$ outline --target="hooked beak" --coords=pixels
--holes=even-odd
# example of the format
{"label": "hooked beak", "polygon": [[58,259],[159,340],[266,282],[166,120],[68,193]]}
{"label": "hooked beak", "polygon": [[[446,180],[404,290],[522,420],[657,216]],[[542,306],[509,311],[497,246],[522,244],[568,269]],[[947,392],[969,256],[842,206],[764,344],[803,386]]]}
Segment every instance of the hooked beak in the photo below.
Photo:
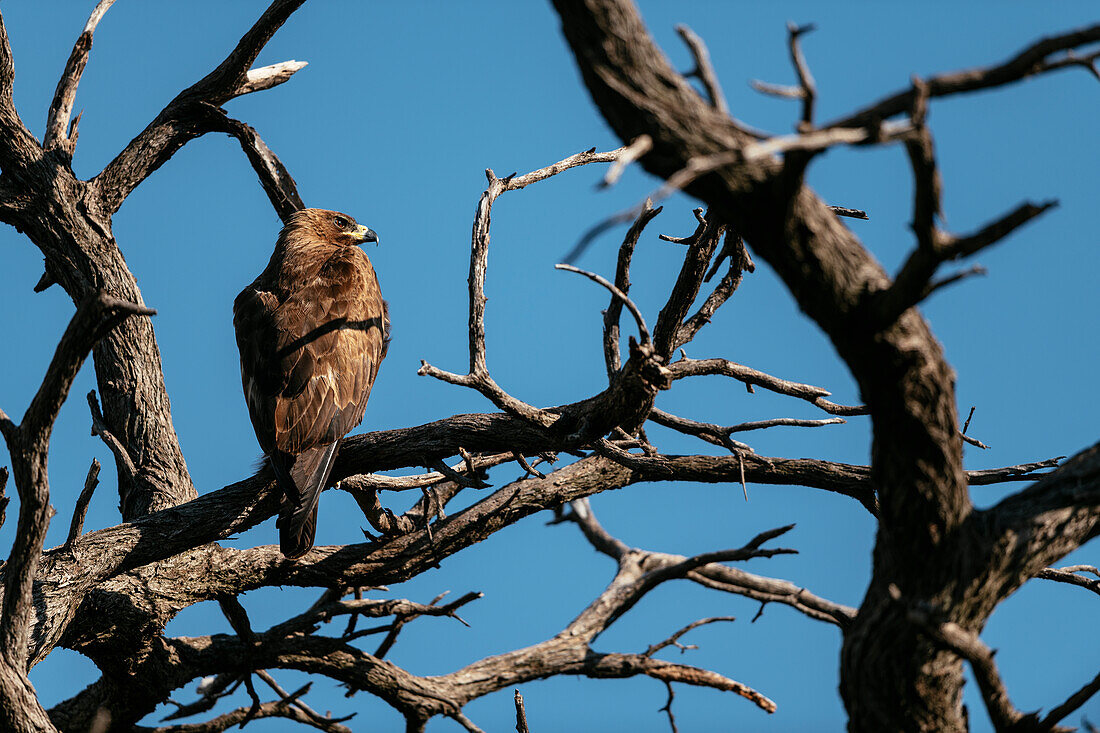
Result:
{"label": "hooked beak", "polygon": [[359,225],[355,233],[357,239],[360,243],[367,242],[372,242],[377,245],[379,241],[378,235],[374,231],[367,227],[362,225]]}

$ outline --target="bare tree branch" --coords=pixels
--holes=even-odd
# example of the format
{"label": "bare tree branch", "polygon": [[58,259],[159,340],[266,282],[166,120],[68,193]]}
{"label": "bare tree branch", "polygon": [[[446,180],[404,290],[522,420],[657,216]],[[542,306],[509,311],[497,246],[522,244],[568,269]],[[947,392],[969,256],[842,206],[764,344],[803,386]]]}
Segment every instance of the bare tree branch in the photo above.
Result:
{"label": "bare tree branch", "polygon": [[514,692],[514,700],[516,711],[516,729],[517,733],[530,733],[527,722],[524,702],[523,698],[518,689]]}
{"label": "bare tree branch", "polygon": [[830,210],[839,216],[867,220],[869,217],[866,211],[837,206],[829,206]]}
{"label": "bare tree branch", "polygon": [[113,435],[106,425],[94,389],[88,393],[87,398],[92,418],[91,435],[98,436],[111,451],[116,461],[116,467],[129,481],[134,481],[137,476],[137,470],[126,448],[117,437]]}
{"label": "bare tree branch", "polygon": [[[170,690],[197,676],[221,673],[249,676],[255,669],[279,667],[325,675],[349,685],[349,689],[371,691],[418,725],[437,714],[457,719],[467,702],[495,691],[546,676],[566,674],[602,678],[620,678],[643,674],[667,682],[681,682],[736,693],[770,713],[776,705],[754,689],[714,672],[655,659],[645,654],[601,654],[590,649],[593,641],[648,592],[664,582],[684,577],[693,570],[715,562],[775,556],[791,550],[763,548],[764,544],[790,529],[786,527],[761,533],[739,549],[716,552],[669,562],[643,564],[639,555],[627,554],[608,588],[558,635],[523,649],[482,659],[450,674],[420,678],[378,657],[361,651],[348,645],[345,640],[300,633],[304,624],[317,623],[328,611],[382,613],[406,609],[415,614],[453,615],[454,608],[480,595],[471,593],[445,607],[415,605],[408,602],[345,601],[316,606],[302,616],[257,635],[253,644],[239,636],[164,639],[177,664],[169,667],[170,675],[157,682]],[[402,623],[400,617],[390,631],[391,638]]]}
{"label": "bare tree branch", "polygon": [[683,635],[692,630],[701,626],[718,622],[732,622],[737,619],[732,616],[723,616],[721,617],[710,617],[697,620],[683,627],[677,631],[668,638],[660,642],[650,645],[644,653],[644,656],[651,656],[658,651],[669,646],[674,646],[679,649],[682,653],[690,649],[696,649],[697,645],[685,645],[680,643],[679,640]]}
{"label": "bare tree branch", "polygon": [[601,188],[607,188],[613,186],[620,178],[625,169],[651,149],[653,141],[647,136],[641,136],[629,144],[622,153],[609,167],[604,177],[596,187]]}
{"label": "bare tree branch", "polygon": [[[1039,572],[1036,577],[1074,585],[1085,588],[1100,595],[1100,571],[1094,566],[1078,565],[1061,568],[1046,568]],[[1085,578],[1077,573],[1089,572],[1098,577],[1095,579]]]}
{"label": "bare tree branch", "polygon": [[[1050,58],[1058,53],[1100,41],[1100,23],[1087,27],[1041,39],[1022,49],[1001,64],[930,76],[926,78],[929,98],[942,97],[1010,84],[1031,76],[1074,65],[1065,58]],[[874,121],[903,113],[911,108],[915,90],[911,87],[872,104],[842,119],[829,123],[827,127],[862,127]]]}
{"label": "bare tree branch", "polygon": [[319,720],[302,711],[296,704],[299,696],[308,690],[308,685],[300,690],[279,700],[263,703],[254,709],[247,707],[239,708],[202,723],[182,724],[156,727],[134,726],[135,733],[220,733],[236,726],[243,726],[247,721],[268,718],[283,718],[330,733],[352,733],[348,727],[321,717]]}
{"label": "bare tree branch", "polygon": [[689,49],[695,62],[695,66],[693,70],[685,74],[685,76],[694,76],[700,80],[713,107],[722,114],[729,114],[729,109],[716,74],[711,63],[709,51],[700,37],[685,24],[678,24],[675,29]]}
{"label": "bare tree branch", "polygon": [[[649,134],[655,147],[641,165],[666,181],[662,192],[683,188],[731,224],[776,271],[802,310],[826,332],[853,374],[873,419],[872,481],[880,489],[874,575],[860,612],[845,631],[841,664],[841,690],[852,716],[849,725],[854,731],[906,726],[931,730],[963,730],[965,725],[957,695],[962,679],[960,663],[918,640],[918,629],[895,608],[886,591],[888,579],[911,578],[928,594],[951,599],[950,621],[978,629],[1005,594],[1095,533],[1094,477],[1089,474],[1070,497],[1068,479],[1083,464],[1073,461],[1040,480],[1029,500],[1009,498],[987,513],[976,513],[967,490],[952,371],[927,323],[915,309],[903,310],[896,319],[876,319],[863,304],[868,295],[890,288],[891,281],[873,256],[802,181],[808,155],[833,145],[872,143],[907,138],[916,127],[911,120],[884,125],[885,113],[792,137],[755,141],[700,100],[691,85],[667,63],[630,0],[553,0],[565,35],[596,107],[622,141]],[[655,458],[623,452],[615,458],[637,470]],[[1100,35],[1100,25],[1071,35],[1075,45]],[[1068,510],[1073,518],[1068,532],[1040,531],[1045,522],[1062,527]],[[1007,227],[988,227],[974,245],[994,239]],[[927,79],[929,98],[943,93],[942,78]],[[894,113],[913,108],[910,95]],[[986,73],[977,85],[998,81]],[[802,152],[779,161],[778,152]],[[918,710],[921,719],[901,721]]]}
{"label": "bare tree branch", "polygon": [[[993,535],[998,543],[999,552],[1015,552],[1021,560],[1013,584],[1003,589],[1006,594],[1026,580],[1035,576],[1084,542],[1096,536],[1100,525],[1100,442],[1072,457],[1022,491],[1006,498],[987,511]],[[1047,526],[1051,522],[1057,523],[1058,532],[1051,532]]]}
{"label": "bare tree branch", "polygon": [[101,468],[98,460],[93,459],[88,472],[83,489],[78,497],[74,510],[69,531],[64,547],[71,547],[72,543],[82,534],[84,522],[93,493],[98,484],[98,476]]}
{"label": "bare tree branch", "polygon": [[563,270],[580,274],[601,285],[611,292],[613,296],[621,300],[633,317],[638,328],[641,343],[645,344],[651,341],[651,337],[648,328],[640,311],[628,296],[604,278],[596,274],[565,264],[556,264],[555,269]]}
{"label": "bare tree branch", "polygon": [[654,345],[657,351],[666,361],[670,360],[673,351],[678,346],[677,339],[683,323],[703,283],[712,257],[717,249],[719,241],[726,225],[716,215],[709,212],[704,216],[696,210],[699,225],[691,236],[678,241],[688,248],[678,276],[665,304],[660,311],[654,331]]}
{"label": "bare tree branch", "polygon": [[227,116],[219,110],[211,110],[210,113],[216,123],[224,125],[220,130],[236,138],[256,173],[273,207],[284,223],[292,213],[306,207],[299,194],[294,180],[281,161],[265,143],[251,126]]}
{"label": "bare tree branch", "polygon": [[[9,468],[0,465],[0,527],[2,527],[6,519],[6,510],[11,498],[5,494],[7,482],[9,475]],[[6,418],[1,409],[0,411],[0,419]],[[8,420],[10,430],[10,419],[9,422]]]}
{"label": "bare tree branch", "polygon": [[[1057,205],[1054,200],[1038,204],[1026,202],[973,234],[961,238],[939,231],[931,221],[932,212],[916,215],[913,228],[918,232],[919,246],[912,252],[888,289],[874,295],[876,315],[880,324],[892,323],[904,310],[917,304],[939,286],[930,282],[941,262],[971,255],[982,249],[998,242],[1019,227]],[[925,202],[917,205],[917,209],[939,205]],[[917,183],[918,199],[926,187]]]}
{"label": "bare tree branch", "polygon": [[755,272],[755,267],[741,237],[727,227],[722,246],[704,278],[704,282],[709,282],[724,261],[728,261],[728,268],[727,272],[694,314],[684,319],[677,331],[674,341],[674,348],[680,348],[689,343],[704,325],[708,324],[715,313],[734,293],[740,285],[744,272]]}
{"label": "bare tree branch", "polygon": [[[789,606],[812,618],[844,626],[854,618],[856,609],[829,601],[787,581],[755,575],[741,569],[719,564],[710,564],[697,569],[686,575],[688,579],[710,588],[751,598],[764,604],[773,602]],[[566,518],[578,524],[588,541],[599,551],[619,561],[631,550],[626,544],[613,537],[600,525],[586,499],[580,499],[570,504],[573,510]],[[647,562],[655,564],[675,564],[683,562],[686,557],[656,552],[646,552]]]}
{"label": "bare tree branch", "polygon": [[[647,199],[637,218],[628,231],[619,249],[616,268],[615,287],[624,294],[628,294],[630,289],[630,265],[635,247],[646,225],[662,211],[661,207],[653,208]],[[613,380],[621,368],[620,343],[620,318],[624,300],[613,294],[608,307],[604,312],[604,331],[603,344],[605,361],[609,382]]]}
{"label": "bare tree branch", "polygon": [[752,453],[756,451],[746,444],[733,440],[730,436],[733,431],[715,424],[696,421],[680,417],[666,412],[655,407],[650,413],[648,417],[651,421],[679,432],[695,436],[707,442],[724,447],[733,452],[743,451]]}
{"label": "bare tree branch", "polygon": [[802,35],[815,29],[813,23],[799,26],[789,21],[787,26],[789,41],[788,43],[792,62],[798,76],[803,108],[801,120],[799,126],[800,131],[813,130],[813,112],[817,94],[816,85],[802,51],[799,40]]}
{"label": "bare tree branch", "polygon": [[36,161],[41,159],[42,151],[37,141],[26,128],[19,116],[13,101],[14,73],[14,64],[10,45],[2,15],[0,13],[0,131],[5,136],[0,148],[0,168],[6,172],[26,167]]}
{"label": "bare tree branch", "polygon": [[203,123],[209,121],[203,107],[218,107],[236,96],[270,87],[283,82],[296,70],[293,62],[286,62],[277,73],[269,69],[258,70],[250,77],[249,70],[262,48],[304,0],[275,0],[220,65],[206,76],[177,95],[139,135],[93,179],[92,184],[99,197],[99,205],[108,213],[115,213],[133,189],[154,172],[187,142],[209,130]]}
{"label": "bare tree branch", "polygon": [[596,153],[594,148],[521,176],[511,175],[503,179],[497,177],[490,168],[485,171],[489,184],[479,200],[472,233],[469,285],[469,372],[465,375],[442,371],[423,360],[418,373],[461,386],[472,387],[486,396],[499,408],[536,424],[547,426],[554,423],[557,418],[506,393],[489,374],[486,357],[484,317],[486,299],[484,292],[490,234],[491,209],[494,202],[505,191],[518,190],[571,168],[590,163],[615,161],[629,149],[625,147],[605,153]]}
{"label": "bare tree branch", "polygon": [[813,112],[817,94],[816,85],[801,49],[800,36],[816,29],[814,24],[797,25],[789,21],[787,25],[788,37],[788,47],[792,65],[798,78],[799,86],[788,86],[771,84],[756,80],[751,81],[753,88],[762,93],[774,96],[802,100],[802,115],[797,127],[799,132],[810,132],[813,128]]}
{"label": "bare tree branch", "polygon": [[709,174],[726,169],[741,167],[753,167],[776,162],[775,157],[782,154],[799,153],[799,162],[804,165],[809,156],[815,155],[838,145],[880,144],[903,139],[913,130],[909,123],[890,123],[874,129],[832,127],[791,135],[772,137],[706,155],[698,155],[685,161],[682,167],[668,175],[664,183],[647,197],[656,202],[661,201],[678,191],[687,189],[695,182]]}
{"label": "bare tree branch", "polygon": [[692,376],[713,375],[722,375],[738,380],[749,386],[759,386],[774,392],[798,398],[811,403],[828,413],[841,416],[850,416],[868,414],[866,406],[849,406],[837,404],[824,399],[830,392],[822,388],[782,379],[734,362],[722,359],[693,360],[685,357],[668,365],[673,380]]}
{"label": "bare tree branch", "polygon": [[78,85],[87,63],[95,30],[98,24],[115,0],[100,0],[92,12],[71,53],[61,78],[58,83],[49,111],[43,143],[43,148],[47,151],[59,148],[71,158],[77,138],[77,125],[79,117],[73,122],[71,130],[67,132]]}
{"label": "bare tree branch", "polygon": [[1038,728],[1042,731],[1048,731],[1065,730],[1055,725],[1079,708],[1100,690],[1100,673],[1069,697],[1066,701],[1052,709],[1042,720]]}
{"label": "bare tree branch", "polygon": [[97,292],[82,301],[61,339],[39,388],[17,428],[1,413],[0,418],[6,425],[4,432],[11,455],[20,504],[17,534],[20,540],[14,544],[4,570],[3,615],[0,619],[0,656],[8,666],[21,672],[27,664],[33,609],[33,586],[51,513],[47,467],[50,435],[58,413],[79,370],[95,343],[127,316],[156,314],[153,310],[117,299],[102,292]]}
{"label": "bare tree branch", "polygon": [[932,639],[962,656],[970,662],[987,710],[996,730],[1003,731],[1014,729],[1022,723],[1029,726],[1038,722],[1036,713],[1025,714],[1016,709],[1009,697],[994,660],[994,653],[980,639],[976,634],[952,622],[936,623],[927,610],[911,608],[908,616],[916,623],[920,624]]}

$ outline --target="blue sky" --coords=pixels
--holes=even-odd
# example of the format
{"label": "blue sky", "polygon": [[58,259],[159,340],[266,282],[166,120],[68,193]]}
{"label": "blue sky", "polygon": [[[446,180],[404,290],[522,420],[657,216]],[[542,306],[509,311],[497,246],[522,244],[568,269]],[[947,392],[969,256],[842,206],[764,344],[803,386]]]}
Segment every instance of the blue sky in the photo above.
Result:
{"label": "blue sky", "polygon": [[[307,205],[345,210],[378,231],[384,245],[370,251],[390,306],[394,337],[361,431],[411,425],[492,406],[474,392],[415,376],[421,358],[453,371],[466,365],[466,282],[470,225],[487,166],[501,175],[535,169],[586,148],[619,146],[587,98],[549,3],[310,3],[297,12],[260,55],[260,65],[296,58],[310,64],[280,88],[229,102],[228,112],[254,126],[292,172]],[[1077,68],[1002,89],[933,103],[930,118],[943,175],[946,224],[962,233],[1028,199],[1059,198],[1061,206],[976,258],[990,273],[939,293],[923,308],[957,372],[960,412],[978,406],[970,431],[993,449],[967,449],[967,467],[983,468],[1075,453],[1097,440],[1097,159],[1098,82]],[[114,219],[115,234],[155,319],[177,431],[197,487],[206,493],[249,474],[259,454],[242,397],[231,320],[231,299],[266,263],[280,224],[235,141],[214,134],[190,143],[131,196]],[[761,97],[747,81],[793,82],[785,45],[785,21],[818,23],[803,45],[819,87],[818,120],[828,120],[907,84],[910,76],[998,62],[1035,38],[1096,21],[1094,3],[849,3],[824,9],[817,3],[665,3],[641,2],[649,27],[676,65],[691,66],[673,25],[686,22],[706,40],[734,114],[752,126],[789,133],[799,110],[790,102]],[[603,171],[593,165],[502,197],[495,205],[488,277],[488,358],[493,376],[511,393],[535,405],[561,404],[596,393],[605,381],[599,339],[604,292],[587,281],[552,269],[589,225],[643,198],[658,182],[635,169],[608,193],[593,190]],[[840,729],[845,716],[836,691],[838,630],[773,606],[751,625],[758,604],[680,582],[655,591],[594,644],[598,651],[638,651],[698,617],[735,614],[738,622],[696,630],[684,640],[702,647],[682,657],[755,687],[780,705],[771,717],[732,695],[678,687],[675,710],[681,731]],[[613,577],[612,563],[589,548],[573,526],[548,527],[535,515],[388,594],[426,602],[442,590],[486,592],[463,612],[472,628],[427,618],[407,627],[390,658],[417,674],[446,673],[484,656],[544,640],[562,629]],[[853,501],[802,488],[750,486],[747,505],[738,486],[639,485],[592,500],[606,528],[632,546],[687,554],[738,545],[762,529],[797,522],[784,542],[802,554],[749,563],[747,569],[795,581],[832,600],[858,606],[868,576],[874,524]],[[264,2],[142,3],[122,0],[102,21],[75,107],[84,110],[74,165],[79,176],[94,176],[177,92],[215,67],[263,9]],[[1055,704],[1094,675],[1100,640],[1082,631],[1095,621],[1095,598],[1082,590],[1034,580],[996,611],[985,631],[1016,703],[1023,711]],[[825,338],[800,314],[776,277],[762,265],[687,350],[695,358],[719,356],[830,389],[841,403],[859,401],[852,380]],[[0,231],[0,325],[9,348],[0,363],[0,406],[21,416],[73,310],[60,287],[35,296],[42,258],[26,238],[5,228]],[[866,209],[872,219],[848,223],[889,270],[896,269],[914,243],[909,229],[911,184],[902,148],[831,151],[812,166],[808,180],[830,203]],[[648,679],[607,681],[561,678],[523,686],[532,729],[665,730],[663,685]],[[92,3],[5,2],[3,10],[16,59],[16,104],[30,129],[40,136],[53,88]],[[105,448],[91,436],[84,394],[95,385],[90,365],[82,373],[55,429],[50,468],[56,517],[46,545],[60,544],[91,457],[105,465],[86,525],[90,530],[118,523],[113,465]],[[724,424],[775,416],[822,417],[807,404],[711,378],[678,383],[658,404],[677,414]],[[671,286],[681,251],[655,237],[692,231],[692,199],[676,195],[637,246],[632,294],[652,323]],[[868,422],[856,417],[849,424],[814,430],[776,429],[745,437],[761,454],[867,462]],[[96,676],[88,660],[60,649],[31,673],[45,705],[67,698]],[[348,701],[335,686],[318,680],[310,701],[337,714],[359,710],[354,729],[397,729],[399,716],[363,692]],[[346,494],[324,495],[317,541],[326,544],[361,541],[363,520]],[[263,628],[305,608],[313,593],[269,589],[242,597],[256,628]],[[467,714],[487,731],[512,727],[512,696],[506,691],[470,704]],[[168,633],[192,635],[229,631],[215,604],[200,604],[177,617]],[[620,231],[603,236],[578,264],[609,276]],[[650,436],[665,453],[710,453],[709,445],[653,428]],[[237,547],[272,543],[276,532],[271,521],[234,540]],[[974,502],[988,506],[1022,484],[975,488]],[[990,729],[972,683],[966,689],[975,730]],[[1096,565],[1096,543],[1066,559]],[[519,475],[510,465],[491,474],[497,487]],[[257,731],[285,731],[289,723],[260,720]],[[286,687],[298,684],[296,673],[275,672]],[[452,721],[435,720],[430,731],[458,729]],[[11,511],[0,544],[11,544]],[[1100,721],[1095,699],[1083,712]],[[385,496],[397,510],[411,499]]]}

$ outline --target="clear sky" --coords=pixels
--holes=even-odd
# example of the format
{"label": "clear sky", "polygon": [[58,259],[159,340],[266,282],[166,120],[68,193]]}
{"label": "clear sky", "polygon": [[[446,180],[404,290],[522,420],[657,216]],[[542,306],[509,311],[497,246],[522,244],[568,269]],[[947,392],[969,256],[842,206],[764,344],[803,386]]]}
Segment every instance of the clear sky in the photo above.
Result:
{"label": "clear sky", "polygon": [[[383,245],[370,251],[390,306],[394,337],[361,430],[411,426],[457,413],[492,409],[477,393],[415,376],[421,359],[457,371],[466,365],[466,284],[470,225],[488,166],[501,175],[538,168],[583,149],[619,146],[589,101],[548,2],[314,2],[299,10],[263,51],[259,64],[305,59],[310,65],[282,87],[228,103],[229,113],[253,125],[292,172],[307,205],[345,210],[380,233]],[[986,453],[967,447],[967,467],[985,468],[1075,453],[1097,440],[1097,279],[1100,254],[1096,223],[1100,85],[1087,72],[1071,69],[996,91],[933,102],[930,122],[938,144],[947,226],[962,233],[1028,199],[1059,198],[1061,206],[976,258],[990,273],[939,293],[923,308],[957,372],[960,412],[978,406],[970,432],[993,447]],[[235,141],[212,134],[191,143],[132,194],[114,219],[115,234],[155,319],[177,429],[195,483],[204,494],[251,474],[259,453],[242,397],[231,320],[231,300],[265,265],[280,224]],[[651,2],[641,3],[649,28],[678,66],[691,64],[672,27],[684,21],[706,39],[734,114],[754,127],[790,132],[797,107],[750,90],[749,79],[791,84],[784,23],[818,23],[803,45],[819,87],[818,119],[827,120],[908,84],[909,77],[997,62],[1038,37],[1096,21],[1096,3],[797,3]],[[536,405],[562,404],[596,393],[605,382],[599,338],[604,291],[552,267],[592,223],[641,199],[657,181],[634,169],[609,193],[593,190],[602,170],[590,166],[500,198],[494,210],[487,294],[490,370],[509,392]],[[757,603],[676,581],[652,593],[594,644],[598,651],[639,651],[700,616],[736,615],[736,623],[702,628],[684,639],[701,647],[681,659],[745,682],[778,702],[771,717],[740,698],[711,690],[676,688],[679,730],[838,730],[846,719],[837,692],[838,630],[773,605],[754,623]],[[426,602],[441,591],[486,593],[463,611],[471,629],[445,619],[423,619],[407,627],[390,658],[418,675],[446,673],[484,656],[542,641],[560,631],[612,578],[613,564],[586,545],[576,528],[534,516],[443,563],[443,567],[382,595]],[[740,545],[760,530],[797,522],[784,542],[802,554],[751,562],[747,569],[792,580],[832,600],[858,606],[868,577],[874,523],[846,498],[802,488],[750,486],[747,505],[738,486],[637,485],[593,500],[594,510],[610,531],[631,546],[688,554]],[[83,112],[74,166],[81,177],[94,176],[179,91],[215,67],[263,9],[264,2],[147,3],[121,0],[102,21],[76,104]],[[1097,673],[1096,598],[1083,590],[1034,580],[996,611],[985,632],[1016,704],[1023,711],[1056,704]],[[687,351],[694,358],[718,356],[830,389],[841,403],[860,400],[844,365],[765,265],[759,268]],[[35,296],[42,257],[25,237],[7,228],[0,231],[0,406],[21,416],[74,308],[59,286]],[[848,223],[889,270],[910,250],[910,177],[902,148],[832,151],[814,164],[809,181],[830,203],[866,209],[872,218]],[[532,730],[666,730],[663,684],[647,678],[613,681],[560,678],[523,686]],[[93,2],[31,3],[2,4],[16,60],[16,102],[26,124],[40,136],[57,79]],[[84,395],[95,383],[87,365],[57,423],[50,466],[56,518],[46,545],[60,544],[90,460],[97,456],[105,468],[86,526],[91,530],[118,523],[113,462],[90,430]],[[824,417],[805,403],[708,378],[678,385],[658,405],[680,415],[724,424],[775,416]],[[694,200],[671,198],[637,247],[632,293],[652,323],[671,286],[682,250],[655,237],[690,233]],[[855,417],[847,425],[811,430],[779,428],[744,438],[762,454],[866,463],[869,452],[867,420]],[[318,679],[309,698],[316,709],[358,713],[354,730],[397,730],[400,716],[363,692],[348,700],[335,685]],[[47,707],[96,678],[88,660],[59,648],[31,676]],[[327,491],[320,504],[319,544],[356,542],[365,523],[348,495]],[[269,589],[242,597],[256,629],[304,610],[315,594]],[[487,731],[514,725],[510,690],[473,702],[465,712]],[[214,603],[185,610],[167,629],[178,636],[230,631]],[[600,238],[579,265],[610,276],[620,231]],[[712,453],[709,445],[655,429],[649,435],[666,453]],[[275,542],[272,520],[232,541],[241,547]],[[974,502],[987,506],[1023,484],[975,488]],[[966,689],[974,730],[990,729],[972,682]],[[1096,543],[1066,559],[1097,565]],[[509,465],[491,474],[495,487],[518,477]],[[290,729],[285,721],[258,721],[259,732]],[[275,671],[288,688],[300,684],[301,674]],[[11,510],[0,544],[10,546],[15,513]],[[429,730],[457,730],[455,722],[436,719]],[[1083,710],[1100,723],[1100,700]],[[386,495],[397,511],[411,499]],[[193,684],[175,699],[193,700]]]}

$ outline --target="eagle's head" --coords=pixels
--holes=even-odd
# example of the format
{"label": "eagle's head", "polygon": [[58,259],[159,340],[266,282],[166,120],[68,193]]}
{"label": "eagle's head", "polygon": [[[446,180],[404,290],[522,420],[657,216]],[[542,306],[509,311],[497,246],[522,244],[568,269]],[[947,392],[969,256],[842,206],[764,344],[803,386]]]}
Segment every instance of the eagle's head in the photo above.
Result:
{"label": "eagle's head", "polygon": [[376,233],[368,227],[358,224],[353,217],[343,213],[329,210],[308,208],[296,212],[288,219],[283,231],[283,236],[303,235],[311,240],[324,242],[340,246],[357,246],[365,242],[373,242],[377,244],[379,240]]}

